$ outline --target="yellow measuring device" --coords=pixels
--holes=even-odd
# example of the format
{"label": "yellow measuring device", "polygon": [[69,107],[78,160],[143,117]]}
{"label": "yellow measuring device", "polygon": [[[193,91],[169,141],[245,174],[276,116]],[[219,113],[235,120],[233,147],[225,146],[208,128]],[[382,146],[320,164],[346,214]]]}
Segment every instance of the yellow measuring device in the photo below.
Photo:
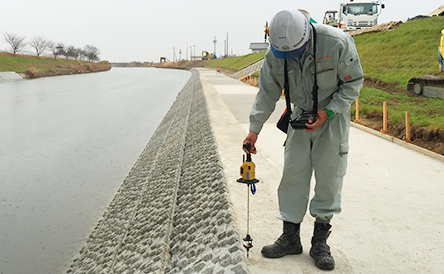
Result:
{"label": "yellow measuring device", "polygon": [[237,179],[237,182],[247,184],[248,188],[247,204],[247,234],[245,238],[243,238],[244,244],[243,246],[247,249],[247,259],[249,256],[249,249],[253,248],[252,242],[253,240],[249,234],[249,195],[250,189],[253,195],[254,195],[256,191],[255,183],[260,182],[255,177],[255,164],[252,162],[250,150],[251,150],[251,144],[244,144],[243,147],[248,151],[247,156],[245,161],[245,154],[243,158],[243,163],[240,168],[240,172],[241,178]]}

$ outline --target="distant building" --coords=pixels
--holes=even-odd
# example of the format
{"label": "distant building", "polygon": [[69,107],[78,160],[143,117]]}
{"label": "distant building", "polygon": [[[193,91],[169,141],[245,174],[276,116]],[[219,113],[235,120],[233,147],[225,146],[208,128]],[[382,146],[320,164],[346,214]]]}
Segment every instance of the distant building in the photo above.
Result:
{"label": "distant building", "polygon": [[267,49],[269,45],[267,42],[254,42],[250,43],[250,48],[252,51],[252,53],[261,52],[267,50]]}

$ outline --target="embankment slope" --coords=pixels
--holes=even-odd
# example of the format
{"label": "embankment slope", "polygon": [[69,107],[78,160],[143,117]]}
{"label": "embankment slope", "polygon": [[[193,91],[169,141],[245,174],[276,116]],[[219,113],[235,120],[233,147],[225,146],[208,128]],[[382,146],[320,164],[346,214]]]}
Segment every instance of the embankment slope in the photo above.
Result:
{"label": "embankment slope", "polygon": [[0,72],[15,72],[20,74],[24,78],[30,79],[49,76],[66,75],[86,73],[106,71],[111,69],[110,63],[106,61],[99,62],[97,63],[85,61],[67,59],[57,59],[46,57],[39,57],[27,55],[15,55],[8,53],[0,52]]}
{"label": "embankment slope", "polygon": [[192,69],[192,75],[147,145],[98,224],[72,263],[68,273],[126,273],[130,268],[133,273],[248,273],[244,258],[239,236],[236,230],[234,216],[228,199],[227,186],[208,115],[206,99],[203,93],[198,71]]}

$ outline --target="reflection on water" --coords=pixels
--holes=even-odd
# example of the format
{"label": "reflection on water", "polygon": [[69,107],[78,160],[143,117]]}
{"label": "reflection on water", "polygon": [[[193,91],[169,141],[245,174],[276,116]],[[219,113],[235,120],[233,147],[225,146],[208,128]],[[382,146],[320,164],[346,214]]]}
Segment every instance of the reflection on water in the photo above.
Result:
{"label": "reflection on water", "polygon": [[5,83],[0,83],[0,273],[62,273],[71,262],[72,258],[91,232],[161,120],[190,76],[186,71],[145,68],[114,68],[108,72],[80,75],[54,77]]}

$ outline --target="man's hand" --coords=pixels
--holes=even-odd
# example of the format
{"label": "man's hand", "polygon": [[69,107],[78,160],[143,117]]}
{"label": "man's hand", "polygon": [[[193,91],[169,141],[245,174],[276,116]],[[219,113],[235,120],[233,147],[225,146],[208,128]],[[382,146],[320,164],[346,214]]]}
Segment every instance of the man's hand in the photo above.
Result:
{"label": "man's hand", "polygon": [[323,123],[328,117],[328,115],[326,111],[324,110],[320,110],[322,111],[318,111],[318,116],[315,122],[313,123],[312,123],[314,118],[312,116],[309,120],[309,121],[310,122],[305,125],[309,128],[303,130],[306,132],[312,132],[314,131],[323,124]]}
{"label": "man's hand", "polygon": [[[243,142],[243,144],[245,144],[249,143],[251,146],[251,148],[250,153],[255,154],[257,153],[255,146],[256,140],[257,142],[258,134],[254,132],[252,132],[250,131],[249,133]],[[243,149],[247,154],[248,152],[244,147]]]}

